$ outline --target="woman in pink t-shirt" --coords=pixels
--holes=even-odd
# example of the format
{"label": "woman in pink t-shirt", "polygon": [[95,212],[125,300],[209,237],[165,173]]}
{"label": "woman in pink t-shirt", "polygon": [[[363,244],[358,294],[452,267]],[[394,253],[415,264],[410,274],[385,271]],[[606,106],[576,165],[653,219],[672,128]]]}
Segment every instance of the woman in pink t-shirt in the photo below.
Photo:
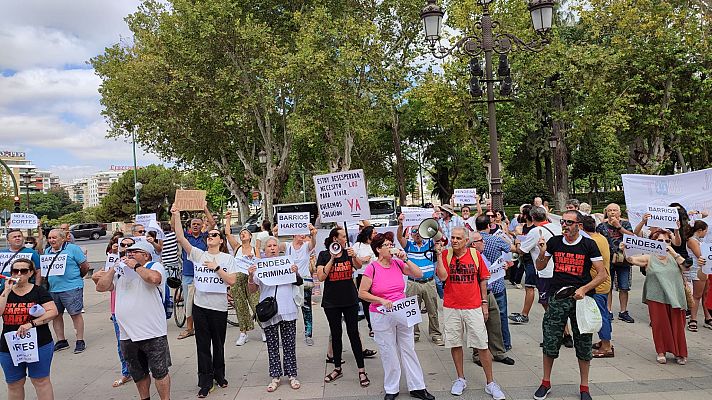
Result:
{"label": "woman in pink t-shirt", "polygon": [[433,400],[434,396],[426,390],[422,370],[415,351],[413,328],[407,326],[407,321],[402,315],[393,313],[384,314],[377,309],[382,306],[389,310],[393,308],[393,303],[404,298],[405,283],[403,278],[404,274],[414,278],[422,278],[422,270],[407,258],[406,252],[394,248],[394,236],[391,231],[384,234],[378,234],[371,240],[371,247],[378,259],[366,266],[359,289],[359,297],[363,300],[370,302],[371,321],[374,333],[374,338],[380,349],[384,373],[385,400],[394,400],[399,392],[401,369],[401,361],[403,362],[409,391],[412,397],[428,400]]}

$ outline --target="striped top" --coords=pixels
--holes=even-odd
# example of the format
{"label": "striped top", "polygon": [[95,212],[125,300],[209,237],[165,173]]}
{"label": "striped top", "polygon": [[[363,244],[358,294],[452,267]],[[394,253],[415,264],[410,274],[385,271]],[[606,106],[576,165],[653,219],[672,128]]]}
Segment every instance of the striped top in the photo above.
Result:
{"label": "striped top", "polygon": [[434,277],[435,268],[432,261],[426,257],[426,251],[431,250],[431,245],[432,239],[423,240],[423,244],[419,247],[413,240],[408,240],[404,251],[407,253],[408,259],[421,268],[423,275],[422,279],[429,279]]}
{"label": "striped top", "polygon": [[174,267],[179,267],[180,264],[178,254],[178,246],[175,232],[169,232],[165,234],[161,256],[161,261],[163,265]]}

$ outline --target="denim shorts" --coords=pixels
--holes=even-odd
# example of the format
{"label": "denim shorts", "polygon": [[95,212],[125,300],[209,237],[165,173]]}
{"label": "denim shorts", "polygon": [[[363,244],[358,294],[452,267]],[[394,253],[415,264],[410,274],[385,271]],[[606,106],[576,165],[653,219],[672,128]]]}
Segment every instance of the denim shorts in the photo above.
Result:
{"label": "denim shorts", "polygon": [[51,342],[38,348],[39,356],[39,361],[31,363],[21,363],[17,366],[14,366],[10,353],[0,352],[0,364],[5,376],[6,383],[10,384],[21,380],[27,376],[36,379],[48,377],[50,374],[50,368],[54,352],[54,343]]}
{"label": "denim shorts", "polygon": [[525,287],[529,287],[534,288],[537,284],[537,272],[533,262],[524,262],[525,278]]}
{"label": "denim shorts", "polygon": [[630,265],[618,264],[620,265],[611,265],[610,271],[611,279],[615,284],[616,289],[619,291],[627,291],[631,290],[632,284],[632,269]]}
{"label": "denim shorts", "polygon": [[72,316],[80,314],[84,307],[83,302],[83,287],[62,292],[52,292],[50,293],[56,305],[59,315],[63,315],[65,308],[69,315]]}

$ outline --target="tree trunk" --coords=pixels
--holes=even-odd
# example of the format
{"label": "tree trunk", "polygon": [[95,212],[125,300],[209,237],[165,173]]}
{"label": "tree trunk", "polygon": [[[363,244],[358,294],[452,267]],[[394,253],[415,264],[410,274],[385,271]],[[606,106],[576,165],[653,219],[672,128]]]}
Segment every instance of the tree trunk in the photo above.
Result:
{"label": "tree trunk", "polygon": [[400,127],[400,121],[399,112],[395,106],[391,108],[392,116],[392,120],[391,124],[394,149],[396,162],[395,166],[396,170],[397,184],[400,205],[405,205],[407,202],[407,196],[405,184],[404,168],[400,137],[399,133]]}

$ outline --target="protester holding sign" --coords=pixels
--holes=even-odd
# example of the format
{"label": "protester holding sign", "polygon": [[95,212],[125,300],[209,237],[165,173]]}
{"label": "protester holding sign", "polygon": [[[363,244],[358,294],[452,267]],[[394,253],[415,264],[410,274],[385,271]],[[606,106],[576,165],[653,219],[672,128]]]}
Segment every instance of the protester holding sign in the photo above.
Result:
{"label": "protester holding sign", "polygon": [[[79,246],[66,242],[66,233],[60,229],[53,229],[48,236],[49,246],[43,256],[49,258],[48,269],[43,278],[48,277],[49,290],[57,307],[59,316],[53,320],[53,328],[57,339],[54,350],[59,351],[69,348],[69,344],[65,337],[63,314],[65,310],[69,313],[76,333],[76,343],[74,351],[75,354],[84,352],[86,348],[84,337],[84,320],[81,312],[83,308],[83,292],[84,284],[83,277],[88,271],[90,267],[84,252]],[[51,273],[54,268],[64,270],[60,276]]]}
{"label": "protester holding sign", "polygon": [[188,253],[188,260],[194,264],[194,276],[195,294],[193,302],[192,314],[195,330],[198,364],[198,374],[199,398],[207,397],[215,380],[220,388],[228,387],[228,382],[225,378],[224,345],[226,334],[228,304],[227,299],[227,288],[236,282],[238,269],[234,258],[228,254],[226,239],[218,229],[210,229],[207,233],[207,250],[202,250],[191,245],[190,241],[186,238],[180,224],[179,210],[174,206],[171,210],[176,238],[184,251]]}
{"label": "protester holding sign", "polygon": [[676,358],[677,364],[686,364],[688,354],[685,333],[685,309],[688,307],[684,287],[684,283],[680,273],[684,271],[684,257],[678,255],[670,245],[672,240],[672,234],[664,229],[652,234],[651,239],[663,242],[667,249],[667,253],[663,256],[645,255],[626,257],[629,263],[645,268],[646,276],[643,288],[643,303],[647,304],[651,321],[652,333],[657,355],[657,363],[666,364],[666,353],[672,353]]}
{"label": "protester holding sign", "polygon": [[[687,251],[692,260],[692,265],[686,273],[687,280],[693,283],[693,302],[690,308],[690,318],[687,328],[692,332],[696,332],[698,328],[697,317],[704,293],[707,292],[707,286],[708,280],[706,275],[701,270],[701,266],[700,261],[704,262],[704,258],[702,257],[701,244],[708,231],[708,227],[707,223],[701,220],[696,220],[689,231],[690,238],[687,241]],[[705,326],[712,326],[712,317],[709,310],[703,306],[704,322]]]}
{"label": "protester holding sign", "polygon": [[[30,258],[33,262],[38,267],[31,279],[31,281],[39,285],[41,283],[40,260],[38,252],[30,248],[24,246],[25,241],[22,232],[18,229],[8,229],[6,236],[9,248],[0,250],[0,274],[5,273],[9,266],[15,259],[22,258]],[[0,291],[4,288],[5,280],[0,280]]]}
{"label": "protester holding sign", "polygon": [[[280,384],[283,374],[287,376],[292,389],[299,389],[302,385],[297,378],[296,339],[296,321],[298,314],[298,307],[302,305],[303,299],[303,292],[301,288],[303,281],[299,274],[297,265],[292,265],[288,268],[296,275],[296,281],[292,283],[281,284],[273,286],[268,285],[257,275],[257,265],[251,265],[248,271],[250,292],[260,291],[260,303],[269,298],[276,302],[276,313],[268,320],[260,323],[266,334],[269,365],[269,374],[272,379],[267,388],[267,392],[274,392]],[[265,258],[279,257],[279,240],[271,235],[265,242]],[[280,353],[280,342],[281,342],[284,370],[282,368]]]}
{"label": "protester holding sign", "polygon": [[[57,316],[57,309],[50,294],[43,288],[29,282],[29,278],[34,274],[36,267],[32,260],[24,259],[16,259],[11,264],[10,270],[12,278],[16,278],[17,282],[8,281],[0,296],[0,312],[3,322],[2,336],[0,338],[0,362],[8,388],[8,399],[24,399],[24,391],[25,377],[29,375],[36,392],[37,400],[48,400],[53,399],[53,390],[50,378],[50,368],[53,355],[53,349],[52,336],[48,325],[49,321]],[[15,354],[15,360],[8,345],[6,335],[20,337],[31,331],[34,336],[30,342],[22,347],[25,357]],[[18,362],[20,357],[27,359],[29,355],[37,357],[38,361],[32,362]]]}
{"label": "protester holding sign", "polygon": [[[433,400],[435,397],[427,391],[422,370],[414,346],[413,328],[407,323],[407,314],[403,312],[381,312],[378,306],[383,306],[386,311],[392,311],[394,302],[405,298],[405,283],[402,275],[421,279],[424,271],[409,259],[404,251],[395,250],[393,232],[387,232],[383,234],[377,234],[371,242],[371,248],[378,258],[365,268],[363,279],[359,288],[359,297],[370,302],[370,309],[374,331],[374,338],[379,346],[384,372],[385,400],[393,400],[398,395],[401,375],[401,361],[405,370],[407,383],[411,397],[427,400]],[[365,372],[360,372],[359,377],[362,387],[370,383]],[[409,313],[419,313],[419,308],[412,308]]]}

